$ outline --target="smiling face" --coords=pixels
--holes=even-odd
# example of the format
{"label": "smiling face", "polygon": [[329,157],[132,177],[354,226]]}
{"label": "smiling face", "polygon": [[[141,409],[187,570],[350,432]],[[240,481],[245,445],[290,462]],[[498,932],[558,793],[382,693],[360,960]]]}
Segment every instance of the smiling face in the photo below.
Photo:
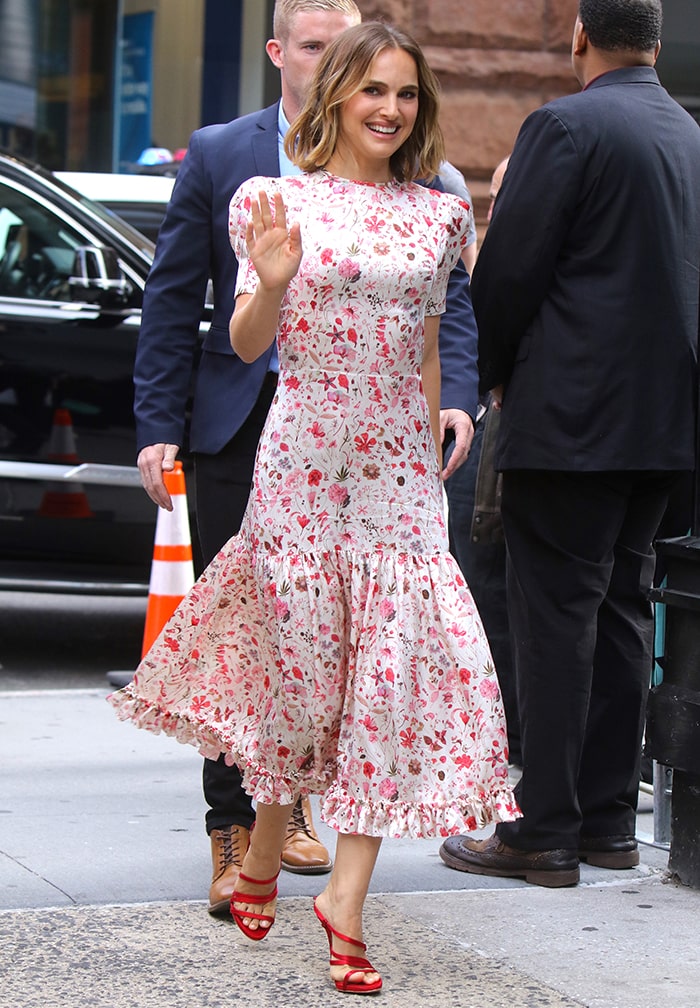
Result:
{"label": "smiling face", "polygon": [[331,173],[350,178],[368,181],[388,181],[392,176],[389,160],[408,138],[413,130],[418,112],[419,90],[417,67],[413,57],[400,48],[386,48],[377,54],[360,89],[345,102],[340,109],[338,141],[334,152],[326,167]]}

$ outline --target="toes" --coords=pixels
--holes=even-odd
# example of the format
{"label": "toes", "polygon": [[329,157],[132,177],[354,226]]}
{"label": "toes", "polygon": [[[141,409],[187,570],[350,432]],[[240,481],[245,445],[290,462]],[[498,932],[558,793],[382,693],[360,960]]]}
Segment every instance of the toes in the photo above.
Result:
{"label": "toes", "polygon": [[[235,910],[236,914],[247,927],[252,930],[265,929],[269,929],[272,924],[272,920],[261,920],[258,915],[263,915],[274,919],[276,906],[276,900],[262,906],[250,904],[241,898],[234,901],[232,905]],[[256,916],[247,916],[253,914]]]}
{"label": "toes", "polygon": [[340,969],[336,975],[331,969],[331,978],[335,981],[345,984],[350,984],[357,985],[362,984],[369,986],[373,984],[380,979],[379,974],[373,971],[364,971],[356,969],[348,969],[343,973]]}

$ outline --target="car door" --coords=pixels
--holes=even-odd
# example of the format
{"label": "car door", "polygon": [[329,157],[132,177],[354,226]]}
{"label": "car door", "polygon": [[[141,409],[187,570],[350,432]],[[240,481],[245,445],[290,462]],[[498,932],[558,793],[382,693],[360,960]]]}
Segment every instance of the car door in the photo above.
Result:
{"label": "car door", "polygon": [[127,283],[111,303],[103,297],[96,300],[75,285],[73,274],[76,253],[87,246],[104,245],[86,226],[40,192],[11,178],[0,180],[0,459],[26,463],[27,478],[0,478],[0,579],[29,578],[96,585],[102,583],[144,589],[151,564],[155,509],[139,485],[77,484],[66,486],[32,478],[33,468],[46,463],[85,462],[133,467],[135,463],[132,375],[145,275],[120,260]]}

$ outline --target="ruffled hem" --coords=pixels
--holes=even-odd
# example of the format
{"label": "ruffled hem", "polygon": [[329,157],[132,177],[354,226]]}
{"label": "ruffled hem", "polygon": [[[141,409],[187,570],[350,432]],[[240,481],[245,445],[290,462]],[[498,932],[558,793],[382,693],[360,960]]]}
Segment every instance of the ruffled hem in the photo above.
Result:
{"label": "ruffled hem", "polygon": [[107,700],[114,708],[119,719],[123,721],[130,720],[135,726],[149,731],[153,734],[165,734],[184,744],[193,745],[204,757],[216,760],[223,754],[228,765],[236,764],[241,768],[244,790],[255,800],[267,804],[292,804],[299,794],[323,794],[332,782],[336,769],[330,766],[320,774],[309,773],[296,777],[276,775],[248,758],[239,749],[233,739],[225,731],[218,731],[206,722],[195,722],[187,715],[175,714],[137,696],[130,684],[122,689],[107,696]]}
{"label": "ruffled hem", "polygon": [[108,695],[106,699],[113,707],[119,720],[125,721],[130,720],[135,726],[149,731],[153,734],[166,734],[182,744],[188,744],[197,748],[204,757],[217,760],[222,752],[221,743],[213,730],[206,724],[194,725],[190,718],[168,711],[138,697],[130,684],[120,690]]}
{"label": "ruffled hem", "polygon": [[332,784],[321,803],[321,817],[325,824],[340,833],[358,833],[368,837],[405,838],[420,840],[435,837],[450,837],[464,833],[472,833],[494,823],[508,823],[521,815],[509,786],[490,793],[486,800],[481,794],[451,802],[359,801]]}
{"label": "ruffled hem", "polygon": [[407,838],[416,839],[442,837],[472,832],[494,823],[512,821],[522,816],[509,787],[489,795],[487,802],[479,795],[443,805],[423,803],[357,801],[332,785],[321,803],[321,819],[329,826],[339,832],[389,838]]}
{"label": "ruffled hem", "polygon": [[442,837],[475,831],[493,823],[511,821],[521,816],[511,789],[506,784],[486,797],[479,795],[452,802],[359,801],[349,794],[334,780],[336,769],[329,765],[321,775],[309,773],[295,780],[275,775],[225,744],[224,736],[205,723],[195,723],[187,716],[174,714],[138,697],[130,684],[107,697],[120,720],[128,720],[154,734],[166,734],[181,743],[195,746],[205,758],[216,759],[224,752],[227,763],[240,765],[244,790],[256,801],[265,804],[292,804],[299,794],[321,794],[321,818],[330,827],[339,832],[389,838],[420,838]]}

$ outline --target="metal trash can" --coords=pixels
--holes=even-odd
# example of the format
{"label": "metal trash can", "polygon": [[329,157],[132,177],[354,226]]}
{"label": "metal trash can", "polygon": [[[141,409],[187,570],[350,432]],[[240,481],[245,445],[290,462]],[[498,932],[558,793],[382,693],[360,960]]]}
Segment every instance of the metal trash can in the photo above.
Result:
{"label": "metal trash can", "polygon": [[673,768],[669,869],[682,883],[700,889],[700,536],[687,536],[656,542],[657,553],[664,558],[667,573],[665,586],[651,590],[651,598],[666,605],[665,640],[663,662],[663,681],[652,688],[647,706],[646,751],[658,764]]}

